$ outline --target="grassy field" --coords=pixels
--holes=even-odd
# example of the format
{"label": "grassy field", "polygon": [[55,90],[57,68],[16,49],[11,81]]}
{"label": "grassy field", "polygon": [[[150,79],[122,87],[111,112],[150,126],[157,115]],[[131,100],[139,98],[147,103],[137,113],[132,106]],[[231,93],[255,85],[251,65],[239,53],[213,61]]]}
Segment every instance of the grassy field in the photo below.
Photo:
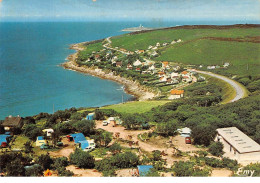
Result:
{"label": "grassy field", "polygon": [[128,50],[134,51],[138,49],[147,49],[149,45],[154,45],[158,42],[160,43],[173,41],[175,39],[182,39],[184,42],[204,37],[223,37],[238,38],[249,36],[259,36],[259,29],[257,28],[250,28],[246,29],[240,28],[233,28],[231,29],[221,29],[223,30],[215,29],[170,29],[147,32],[147,33],[136,34],[130,35],[132,34],[125,34],[125,35],[112,38],[112,45],[113,47],[117,47],[124,48]]}
{"label": "grassy field", "polygon": [[[260,68],[260,44],[257,43],[243,42],[219,41],[211,40],[196,40],[198,41],[191,42],[187,44],[183,43],[171,47],[162,51],[162,55],[155,60],[161,61],[165,61],[163,60],[178,62],[186,64],[205,65],[222,65],[226,62],[228,62],[232,65],[224,71],[234,74],[238,74],[243,75],[249,72],[253,74],[259,72]],[[249,66],[249,70],[247,70],[247,63]]]}
{"label": "grassy field", "polygon": [[112,109],[116,111],[116,112],[123,113],[142,113],[146,112],[150,110],[154,107],[156,107],[160,105],[165,105],[163,104],[167,103],[171,101],[166,101],[160,100],[162,101],[139,101],[129,102],[127,103],[114,105],[102,107],[102,109]]}
{"label": "grassy field", "polygon": [[90,44],[86,46],[86,50],[85,48],[84,50],[79,52],[79,57],[83,57],[84,58],[86,57],[94,51],[96,51],[96,52],[102,49],[103,49],[102,42],[100,42],[96,43]]}

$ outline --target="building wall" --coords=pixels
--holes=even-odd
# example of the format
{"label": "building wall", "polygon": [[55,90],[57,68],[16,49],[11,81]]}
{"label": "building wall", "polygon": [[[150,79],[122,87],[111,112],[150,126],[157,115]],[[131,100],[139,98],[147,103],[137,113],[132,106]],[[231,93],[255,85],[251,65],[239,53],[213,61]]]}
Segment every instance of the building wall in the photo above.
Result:
{"label": "building wall", "polygon": [[241,153],[240,153],[231,145],[220,136],[220,138],[218,141],[218,135],[215,139],[215,141],[217,141],[221,142],[224,146],[223,151],[226,153],[222,156],[235,160],[239,161],[238,162],[238,163],[247,164],[260,162],[260,152]]}

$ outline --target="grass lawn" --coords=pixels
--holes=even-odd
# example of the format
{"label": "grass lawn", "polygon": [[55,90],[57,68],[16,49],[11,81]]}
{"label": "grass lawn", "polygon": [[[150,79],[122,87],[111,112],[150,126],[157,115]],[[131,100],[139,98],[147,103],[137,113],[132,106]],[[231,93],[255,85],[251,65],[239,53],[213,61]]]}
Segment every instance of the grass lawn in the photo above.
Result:
{"label": "grass lawn", "polygon": [[95,43],[87,45],[85,49],[84,50],[79,52],[79,57],[86,58],[87,58],[89,54],[90,54],[94,51],[96,52],[102,49],[103,49],[102,42],[97,42],[99,43]]}
{"label": "grass lawn", "polygon": [[[199,40],[185,44],[181,43],[175,46],[170,47],[162,52],[162,55],[155,60],[162,61],[172,61],[186,64],[205,65],[223,65],[224,62],[228,62],[232,65],[225,69],[217,69],[225,72],[233,74],[245,75],[249,72],[253,74],[259,73],[260,67],[260,44],[257,43],[241,42],[221,41],[211,40]],[[247,70],[247,64],[249,64],[249,70]]]}
{"label": "grass lawn", "polygon": [[100,148],[96,148],[92,151],[89,153],[92,155],[96,158],[105,158],[103,157],[107,154],[108,148],[102,147]]}
{"label": "grass lawn", "polygon": [[117,47],[124,48],[131,51],[135,51],[137,49],[147,49],[149,45],[154,45],[158,42],[160,43],[173,41],[175,39],[182,39],[183,41],[187,41],[204,37],[231,37],[229,38],[245,37],[249,35],[252,36],[258,36],[259,34],[259,29],[257,28],[247,28],[249,29],[241,28],[233,28],[229,29],[225,29],[221,30],[217,29],[170,29],[153,31],[145,33],[135,34],[134,35],[126,34],[125,35],[112,38],[112,45],[113,47]]}
{"label": "grass lawn", "polygon": [[27,137],[22,135],[18,135],[20,136],[16,136],[16,138],[12,145],[12,149],[19,149],[23,150],[24,149],[24,145],[27,141],[31,140]]}
{"label": "grass lawn", "polygon": [[143,113],[151,110],[151,109],[160,105],[163,105],[171,101],[165,101],[161,100],[159,101],[138,101],[128,102],[123,104],[119,104],[102,107],[101,109],[112,109],[116,111],[116,112],[123,113]]}

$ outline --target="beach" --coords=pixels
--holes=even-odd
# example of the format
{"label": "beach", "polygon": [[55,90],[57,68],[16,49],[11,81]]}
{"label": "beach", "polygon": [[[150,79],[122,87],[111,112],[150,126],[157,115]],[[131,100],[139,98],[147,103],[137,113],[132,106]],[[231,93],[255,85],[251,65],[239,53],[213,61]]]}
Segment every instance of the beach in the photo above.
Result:
{"label": "beach", "polygon": [[124,89],[126,93],[133,95],[140,101],[151,99],[152,99],[158,95],[153,91],[143,86],[138,82],[131,80],[115,75],[111,72],[107,73],[105,72],[101,69],[84,66],[79,66],[76,62],[77,57],[79,52],[80,51],[84,49],[82,46],[83,43],[77,43],[79,44],[74,44],[69,48],[77,51],[77,52],[68,56],[67,59],[68,61],[62,64],[61,64],[65,69],[69,69],[75,71],[88,74],[104,79],[112,80],[121,84],[124,85]]}

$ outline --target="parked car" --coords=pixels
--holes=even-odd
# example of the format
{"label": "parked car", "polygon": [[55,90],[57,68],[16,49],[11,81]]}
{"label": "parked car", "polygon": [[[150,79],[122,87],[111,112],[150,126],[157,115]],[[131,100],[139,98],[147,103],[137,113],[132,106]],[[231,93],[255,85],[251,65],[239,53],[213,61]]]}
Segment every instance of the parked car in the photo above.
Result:
{"label": "parked car", "polygon": [[107,121],[103,121],[103,126],[107,126],[108,124],[108,122]]}
{"label": "parked car", "polygon": [[63,142],[57,142],[57,144],[55,145],[59,146],[63,146]]}
{"label": "parked car", "polygon": [[49,149],[50,148],[49,145],[46,144],[42,144],[40,147],[40,149]]}
{"label": "parked car", "polygon": [[185,137],[185,143],[187,144],[191,144],[191,137]]}

